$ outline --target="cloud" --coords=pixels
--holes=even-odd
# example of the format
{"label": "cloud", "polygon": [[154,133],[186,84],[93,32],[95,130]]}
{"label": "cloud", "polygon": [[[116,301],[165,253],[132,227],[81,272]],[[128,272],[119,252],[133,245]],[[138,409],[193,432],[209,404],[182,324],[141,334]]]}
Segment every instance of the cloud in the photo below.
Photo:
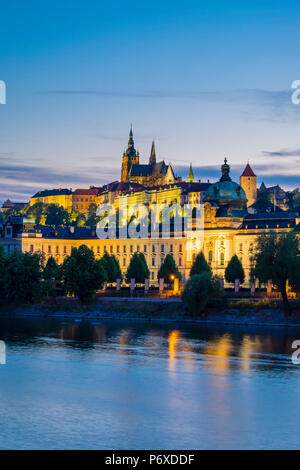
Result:
{"label": "cloud", "polygon": [[17,201],[24,200],[28,200],[33,194],[39,190],[62,187],[73,188],[88,187],[91,185],[100,186],[110,181],[118,180],[120,169],[106,169],[102,166],[81,166],[73,167],[71,172],[69,168],[54,169],[52,166],[42,166],[24,165],[16,160],[9,163],[7,163],[6,159],[0,158],[0,200],[2,201],[10,197]]}
{"label": "cloud", "polygon": [[[251,164],[252,168],[258,177],[258,182],[264,181],[268,185],[272,186],[278,184],[287,190],[293,189],[300,186],[300,170],[295,170],[294,166],[289,166],[282,164],[272,165],[272,167],[267,164]],[[202,183],[208,180],[213,183],[219,179],[221,174],[220,166],[214,165],[192,166],[196,181],[200,179]],[[245,165],[235,165],[231,165],[231,170],[230,174],[233,181],[238,182],[239,178],[245,167]],[[183,177],[184,180],[187,177],[189,169],[189,165],[176,165],[174,168],[176,174]]]}
{"label": "cloud", "polygon": [[135,92],[127,91],[117,91],[119,90],[111,91],[104,90],[72,89],[62,89],[58,90],[47,90],[39,92],[41,94],[66,95],[81,95],[86,96],[90,95],[92,96],[124,98],[148,98],[152,99],[169,98],[188,98],[197,99],[205,97],[215,97],[220,95],[219,91],[189,91],[179,91],[155,90],[133,91]]}
{"label": "cloud", "polygon": [[287,122],[300,120],[300,105],[296,105],[292,103],[291,99],[293,91],[288,85],[286,89],[280,90],[256,89],[251,89],[247,88],[243,89],[225,90],[216,89],[212,90],[169,90],[165,89],[157,90],[116,90],[94,89],[57,89],[40,91],[39,94],[44,94],[62,96],[89,96],[103,98],[115,98],[120,99],[124,98],[139,99],[178,99],[195,100],[218,105],[222,102],[233,106],[235,111],[239,113],[243,120],[248,121]]}
{"label": "cloud", "polygon": [[264,156],[275,157],[289,157],[300,156],[300,149],[282,149],[278,151],[264,151],[263,154]]}

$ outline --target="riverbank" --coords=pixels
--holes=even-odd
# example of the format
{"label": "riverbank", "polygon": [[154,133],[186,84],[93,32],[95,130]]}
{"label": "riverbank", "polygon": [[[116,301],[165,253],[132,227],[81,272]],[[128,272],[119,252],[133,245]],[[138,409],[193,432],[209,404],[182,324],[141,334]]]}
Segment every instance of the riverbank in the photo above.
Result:
{"label": "riverbank", "polygon": [[248,300],[231,300],[217,306],[209,306],[201,316],[195,317],[188,314],[185,310],[180,298],[157,299],[103,297],[90,305],[83,305],[74,299],[61,299],[55,304],[48,303],[32,305],[13,306],[2,308],[0,312],[0,316],[51,317],[56,317],[68,320],[94,321],[109,320],[121,320],[158,322],[176,322],[202,324],[250,325],[269,326],[279,326],[300,327],[300,311],[297,305],[290,317],[286,319],[282,309],[281,302],[275,302]]}

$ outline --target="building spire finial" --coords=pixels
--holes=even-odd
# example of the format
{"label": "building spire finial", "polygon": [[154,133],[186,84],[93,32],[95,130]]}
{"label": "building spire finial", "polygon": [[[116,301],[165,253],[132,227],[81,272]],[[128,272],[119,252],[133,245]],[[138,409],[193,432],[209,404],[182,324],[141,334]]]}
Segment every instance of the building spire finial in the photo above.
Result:
{"label": "building spire finial", "polygon": [[221,167],[222,176],[221,177],[220,181],[231,181],[231,177],[229,175],[230,171],[230,167],[228,163],[227,164],[227,159],[225,156],[224,163]]}
{"label": "building spire finial", "polygon": [[194,182],[194,175],[192,167],[192,163],[190,163],[189,174],[188,172],[187,182],[192,183]]}
{"label": "building spire finial", "polygon": [[156,159],[155,142],[153,138],[151,149],[149,160],[149,165],[155,165],[156,163]]}

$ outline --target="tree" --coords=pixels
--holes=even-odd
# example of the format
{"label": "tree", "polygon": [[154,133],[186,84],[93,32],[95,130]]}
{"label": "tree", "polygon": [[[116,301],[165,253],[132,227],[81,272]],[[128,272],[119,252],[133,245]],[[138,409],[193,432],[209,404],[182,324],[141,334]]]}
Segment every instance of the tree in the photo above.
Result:
{"label": "tree", "polygon": [[150,277],[150,273],[147,263],[144,253],[140,252],[142,253],[139,253],[140,260],[142,263],[144,267],[144,272],[145,278],[143,279],[148,279]]}
{"label": "tree", "polygon": [[294,291],[299,292],[300,290],[300,255],[298,255],[295,260],[291,268],[291,273],[289,277],[289,283],[291,287]]}
{"label": "tree", "polygon": [[66,258],[63,264],[63,274],[65,286],[68,293],[76,295],[81,302],[90,302],[95,294],[97,290],[101,288],[106,277],[106,274],[99,259],[95,261],[94,253],[86,245],[82,245],[78,248],[73,248],[70,256]]}
{"label": "tree", "polygon": [[149,278],[149,271],[144,255],[140,253],[134,253],[134,254],[131,259],[126,274],[126,281],[130,283],[130,279],[134,278],[136,283],[144,284],[145,280],[145,279]]}
{"label": "tree", "polygon": [[192,315],[197,315],[203,312],[207,305],[210,300],[217,297],[221,296],[220,282],[218,277],[212,275],[206,271],[202,271],[200,274],[196,274],[191,277],[187,282],[184,289],[182,296],[182,300],[185,305],[189,311]]}
{"label": "tree", "polygon": [[89,206],[87,219],[85,223],[85,225],[90,227],[95,226],[96,226],[100,219],[96,214],[97,209],[97,205],[95,203],[91,203]]}
{"label": "tree", "polygon": [[260,282],[265,283],[269,280],[280,290],[283,302],[285,315],[288,316],[291,311],[286,289],[287,285],[287,281],[296,287],[299,286],[299,269],[300,265],[299,258],[299,240],[296,233],[291,232],[287,233],[278,233],[272,232],[267,234],[263,234],[257,237],[257,241],[253,258],[253,272]]}
{"label": "tree", "polygon": [[300,213],[300,192],[296,193],[296,194],[294,198],[294,206],[295,210],[299,215]]}
{"label": "tree", "polygon": [[181,275],[177,267],[174,259],[172,255],[171,254],[167,254],[158,272],[158,279],[163,278],[166,283],[169,285],[173,276],[179,279],[181,278]]}
{"label": "tree", "polygon": [[44,209],[45,209],[45,205],[40,201],[39,201],[34,204],[30,206],[29,205],[25,207],[24,214],[35,219],[36,224],[40,224]]}
{"label": "tree", "polygon": [[52,225],[56,226],[67,225],[69,224],[69,214],[67,210],[66,210],[61,206],[59,206],[55,204],[49,204],[46,209],[46,222],[45,220],[46,225]]}
{"label": "tree", "polygon": [[116,282],[117,278],[122,279],[122,275],[120,267],[119,262],[114,255],[110,255],[106,252],[101,259],[100,261],[104,270],[105,270],[106,274],[106,280],[110,283]]}
{"label": "tree", "polygon": [[243,267],[241,262],[237,255],[235,255],[237,254],[233,255],[227,266],[225,270],[225,278],[228,283],[234,283],[237,278],[239,280],[241,284],[243,284],[245,279],[245,275]]}
{"label": "tree", "polygon": [[253,206],[255,206],[254,207],[258,213],[262,213],[269,212],[273,209],[273,206],[270,194],[265,190],[260,190],[257,195],[257,199]]}
{"label": "tree", "polygon": [[56,300],[56,298],[58,290],[58,284],[61,280],[61,271],[55,259],[51,256],[52,257],[49,257],[45,267],[44,268],[43,272],[44,286],[44,291],[48,297],[52,297],[53,300]]}
{"label": "tree", "polygon": [[193,275],[197,274],[201,274],[203,272],[207,272],[211,274],[212,273],[211,268],[207,262],[206,260],[203,252],[200,252],[196,257],[190,271],[190,277]]}
{"label": "tree", "polygon": [[22,253],[15,249],[12,254],[8,257],[6,265],[7,281],[7,300],[13,302],[31,302],[41,300],[43,290],[42,285],[41,260],[41,256],[36,253],[33,254],[28,252]]}
{"label": "tree", "polygon": [[84,214],[80,213],[77,217],[76,221],[76,225],[79,227],[85,226],[86,222],[86,219]]}
{"label": "tree", "polygon": [[1,304],[4,300],[5,302],[7,292],[6,291],[7,279],[6,266],[7,258],[5,254],[4,248],[1,244],[0,247],[0,300]]}

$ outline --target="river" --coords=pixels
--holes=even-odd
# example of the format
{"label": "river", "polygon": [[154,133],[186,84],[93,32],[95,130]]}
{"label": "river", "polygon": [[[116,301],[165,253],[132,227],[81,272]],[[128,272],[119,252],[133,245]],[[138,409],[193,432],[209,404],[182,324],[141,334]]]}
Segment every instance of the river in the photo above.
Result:
{"label": "river", "polygon": [[292,341],[300,338],[300,330],[278,328],[202,326],[166,323],[108,322],[65,321],[53,318],[0,318],[0,340],[5,341],[6,353],[5,364],[0,365],[0,449],[277,449],[300,448],[300,366],[291,363]]}

